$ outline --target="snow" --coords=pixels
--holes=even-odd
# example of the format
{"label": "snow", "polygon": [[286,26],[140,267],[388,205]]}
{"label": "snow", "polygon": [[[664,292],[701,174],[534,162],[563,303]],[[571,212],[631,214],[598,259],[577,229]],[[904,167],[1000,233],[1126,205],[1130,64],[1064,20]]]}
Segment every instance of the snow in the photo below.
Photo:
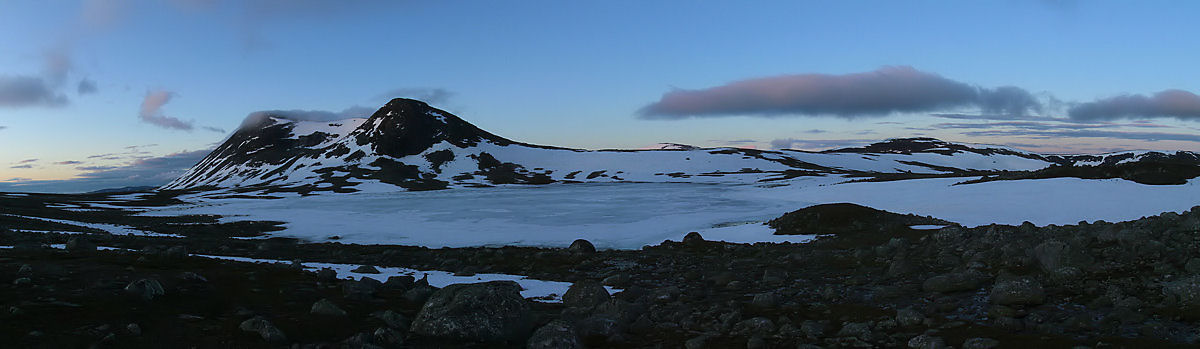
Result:
{"label": "snow", "polygon": [[917,230],[933,230],[940,229],[946,227],[946,225],[913,225],[909,226],[909,228]]}
{"label": "snow", "polygon": [[707,239],[742,243],[811,241],[815,236],[776,236],[762,223],[791,211],[816,204],[850,202],[889,211],[935,217],[969,226],[993,224],[1073,224],[1083,221],[1125,221],[1169,211],[1182,212],[1200,203],[1200,181],[1193,180],[1183,185],[1145,185],[1118,179],[1094,180],[1071,178],[987,182],[955,186],[965,178],[952,178],[850,183],[839,177],[804,177],[774,184],[618,183],[558,184],[538,186],[507,185],[498,187],[414,192],[387,192],[293,196],[272,200],[238,199],[211,199],[201,195],[183,197],[189,204],[153,209],[139,214],[158,216],[189,214],[222,214],[222,221],[265,220],[286,222],[284,230],[268,234],[321,242],[336,234],[342,243],[419,245],[428,247],[515,246],[566,247],[575,239],[587,239],[601,249],[636,249],[668,240],[679,241],[687,232],[698,231]]}
{"label": "snow", "polygon": [[156,237],[165,237],[182,238],[182,235],[157,233],[146,231],[123,225],[99,223],[93,223],[56,219],[8,214],[2,214],[4,215],[21,218],[46,221],[101,230],[116,235],[125,235],[129,234],[141,236]]}
{"label": "snow", "polygon": [[[470,276],[457,276],[450,272],[442,271],[423,271],[414,269],[398,267],[375,267],[381,273],[375,274],[369,274],[352,272],[360,265],[313,262],[302,262],[303,268],[309,271],[316,271],[327,268],[334,270],[339,278],[345,278],[356,279],[369,278],[386,283],[388,277],[409,275],[418,280],[425,276],[431,286],[441,288],[454,284],[464,284],[497,281],[514,281],[522,287],[521,295],[526,298],[531,298],[537,301],[552,303],[562,303],[561,297],[572,284],[568,282],[551,281],[532,279],[524,276],[504,274],[478,274]],[[253,263],[292,263],[288,261],[230,256],[191,254],[192,256]],[[619,292],[621,290],[605,286],[609,293]]]}

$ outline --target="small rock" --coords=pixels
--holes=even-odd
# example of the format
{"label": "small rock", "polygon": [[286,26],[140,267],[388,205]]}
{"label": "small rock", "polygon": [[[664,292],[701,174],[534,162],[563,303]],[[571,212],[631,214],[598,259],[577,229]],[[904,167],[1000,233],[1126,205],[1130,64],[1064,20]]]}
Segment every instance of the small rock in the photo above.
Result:
{"label": "small rock", "polygon": [[140,297],[146,300],[151,300],[156,297],[164,295],[165,291],[162,285],[157,280],[150,278],[140,279],[132,282],[124,288],[126,292]]}
{"label": "small rock", "polygon": [[275,327],[273,324],[261,317],[255,317],[244,321],[238,326],[242,331],[258,333],[263,340],[272,343],[279,343],[286,342],[287,338],[282,331]]}
{"label": "small rock", "polygon": [[359,267],[352,270],[350,271],[352,272],[366,274],[379,274],[380,272],[376,267],[369,265],[363,265]]}
{"label": "small rock", "polygon": [[405,300],[412,304],[424,304],[428,300],[431,295],[438,290],[428,285],[417,285],[405,292],[402,296]]}
{"label": "small rock", "polygon": [[67,241],[66,246],[66,250],[71,253],[80,254],[94,253],[97,249],[97,246],[86,239],[79,237],[72,237]]}
{"label": "small rock", "polygon": [[705,242],[704,238],[697,232],[690,232],[684,236],[681,242],[686,245],[696,245],[701,244]]}
{"label": "small rock", "polygon": [[1021,277],[1000,281],[996,283],[991,292],[990,298],[993,303],[1004,305],[1012,305],[1016,304],[1029,305],[1033,305],[1042,304],[1045,299],[1045,293],[1043,287],[1035,280],[1025,277]]}
{"label": "small rock", "polygon": [[403,344],[403,335],[399,332],[393,329],[385,327],[381,327],[374,330],[373,336],[375,343],[391,347],[399,346]]}
{"label": "small rock", "polygon": [[617,273],[604,278],[601,282],[602,284],[607,286],[622,287],[628,286],[632,281],[632,279],[630,275],[626,273]]}
{"label": "small rock", "polygon": [[587,240],[581,239],[576,239],[567,249],[567,251],[574,254],[592,254],[596,252],[596,249],[592,243]]}
{"label": "small rock", "polygon": [[22,264],[18,270],[17,274],[20,276],[29,276],[31,275],[33,271],[32,267],[28,264]]}
{"label": "small rock", "polygon": [[408,332],[411,322],[408,318],[401,314],[390,310],[386,310],[373,313],[372,315],[385,323],[388,327],[402,331]]}
{"label": "small rock", "polygon": [[777,306],[779,302],[779,297],[773,292],[766,292],[764,293],[756,294],[751,301],[751,305],[760,309],[769,309],[773,308]]}
{"label": "small rock", "polygon": [[196,273],[192,272],[184,272],[180,274],[179,278],[187,281],[198,282],[208,282],[208,279]]}
{"label": "small rock", "polygon": [[165,258],[174,259],[179,259],[188,257],[189,254],[187,248],[184,246],[173,246],[163,251],[161,255]]}
{"label": "small rock", "polygon": [[738,328],[751,334],[757,334],[761,335],[774,333],[777,329],[773,321],[765,317],[753,317],[755,318],[748,319],[738,324]]}
{"label": "small rock", "polygon": [[313,304],[310,310],[310,313],[315,315],[332,316],[339,317],[347,315],[346,311],[342,309],[327,299],[321,299]]}
{"label": "small rock", "polygon": [[946,347],[944,339],[923,334],[910,339],[907,344],[909,348],[920,349],[945,349]]}
{"label": "small rock", "polygon": [[754,335],[749,338],[746,345],[747,349],[761,349],[766,348],[766,344],[765,340],[762,336],[758,335]]}
{"label": "small rock", "polygon": [[131,335],[136,336],[140,336],[142,332],[142,331],[139,325],[135,323],[131,323],[126,326],[126,329]]}
{"label": "small rock", "polygon": [[22,286],[31,284],[32,280],[30,278],[26,277],[21,277],[14,280],[13,283],[14,286]]}
{"label": "small rock", "polygon": [[933,292],[946,293],[975,290],[979,287],[983,280],[982,276],[969,272],[964,272],[960,273],[951,273],[935,276],[928,279],[922,284],[922,288],[927,291]]}
{"label": "small rock", "polygon": [[397,276],[391,276],[382,284],[386,288],[400,290],[406,290],[410,288],[414,285],[415,281],[414,277],[410,275],[399,275]]}
{"label": "small rock", "polygon": [[610,297],[609,293],[603,286],[596,282],[588,280],[573,283],[563,295],[563,304],[568,307],[592,307],[608,301]]}
{"label": "small rock", "polygon": [[319,281],[326,282],[332,282],[337,280],[337,272],[330,268],[323,268],[317,271],[317,277]]}
{"label": "small rock", "polygon": [[925,321],[925,317],[919,312],[918,312],[910,307],[897,310],[897,314],[895,318],[896,323],[902,327],[912,327],[920,325]]}
{"label": "small rock", "polygon": [[873,334],[870,328],[870,324],[863,322],[845,322],[837,334],[838,337],[852,337],[864,340],[869,340],[872,338]]}
{"label": "small rock", "polygon": [[1000,341],[994,339],[988,338],[970,338],[963,342],[962,349],[992,349],[1000,347]]}
{"label": "small rock", "polygon": [[562,320],[555,320],[543,326],[535,331],[532,336],[528,339],[526,347],[530,349],[559,349],[584,348],[573,328],[566,322]]}
{"label": "small rock", "polygon": [[708,341],[710,340],[710,336],[706,335],[701,335],[688,340],[684,343],[685,349],[703,349],[708,348]]}

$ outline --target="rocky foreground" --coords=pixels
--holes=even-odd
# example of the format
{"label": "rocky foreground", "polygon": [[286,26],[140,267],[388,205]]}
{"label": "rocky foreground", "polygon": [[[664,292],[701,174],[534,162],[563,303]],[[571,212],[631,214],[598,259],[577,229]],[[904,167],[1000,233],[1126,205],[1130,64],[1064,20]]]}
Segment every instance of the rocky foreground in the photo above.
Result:
{"label": "rocky foreground", "polygon": [[[706,241],[699,235],[634,251],[597,251],[584,240],[567,249],[503,248],[428,249],[416,247],[308,244],[286,239],[248,240],[0,232],[0,258],[0,347],[276,347],[317,348],[436,347],[621,348],[642,347],[731,348],[902,347],[920,348],[1089,347],[1195,347],[1200,329],[1200,208],[1181,214],[1168,213],[1131,222],[1038,227],[1032,225],[890,231],[896,225],[881,221],[880,229],[826,236],[807,244],[734,244]],[[198,254],[361,264],[367,273],[375,266],[400,266],[465,274],[496,272],[575,282],[560,304],[522,299],[519,286],[510,282],[455,285],[437,289],[420,280],[400,276],[385,281],[337,279],[333,271],[307,272],[294,263],[258,264],[202,258]],[[610,296],[602,284],[623,290]],[[97,246],[126,249],[98,251]],[[874,220],[892,216],[872,214]],[[63,250],[48,244],[67,244]]]}

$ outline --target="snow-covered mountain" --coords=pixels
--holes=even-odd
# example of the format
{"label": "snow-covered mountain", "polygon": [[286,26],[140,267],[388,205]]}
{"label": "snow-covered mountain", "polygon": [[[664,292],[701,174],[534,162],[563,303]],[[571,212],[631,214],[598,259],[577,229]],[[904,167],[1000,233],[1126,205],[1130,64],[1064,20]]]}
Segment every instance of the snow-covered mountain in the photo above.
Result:
{"label": "snow-covered mountain", "polygon": [[501,184],[542,184],[560,182],[695,182],[746,183],[780,180],[802,176],[880,177],[981,176],[992,174],[1033,174],[1052,169],[1104,168],[1133,165],[1148,161],[1197,167],[1200,156],[1186,152],[1171,154],[1150,152],[1097,155],[1043,155],[1010,148],[949,143],[929,138],[894,139],[861,147],[815,152],[792,150],[770,151],[734,148],[700,148],[676,144],[641,150],[585,150],[533,145],[510,140],[481,129],[449,113],[412,99],[394,99],[369,117],[326,122],[300,121],[265,114],[250,120],[192,169],[160,189],[271,187],[278,190],[348,192],[406,189],[421,190]]}

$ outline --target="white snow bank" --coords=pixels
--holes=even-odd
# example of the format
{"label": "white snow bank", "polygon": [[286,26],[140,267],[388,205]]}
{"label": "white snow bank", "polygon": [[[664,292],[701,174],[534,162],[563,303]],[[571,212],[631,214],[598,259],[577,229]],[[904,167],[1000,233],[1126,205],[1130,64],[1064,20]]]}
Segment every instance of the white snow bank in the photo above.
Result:
{"label": "white snow bank", "polygon": [[513,246],[566,247],[575,239],[587,239],[601,249],[635,249],[669,240],[679,241],[687,232],[698,231],[707,239],[744,243],[812,240],[813,236],[776,236],[762,224],[741,224],[769,220],[791,211],[817,204],[847,202],[894,212],[931,216],[970,226],[993,224],[1074,224],[1080,221],[1125,221],[1169,211],[1182,212],[1200,203],[1200,182],[1193,180],[1184,185],[1145,185],[1123,180],[1091,180],[1072,178],[989,182],[954,186],[966,178],[953,178],[854,183],[841,183],[845,178],[807,177],[771,184],[623,183],[611,184],[564,184],[411,192],[328,194],[267,200],[245,199],[212,199],[201,196],[188,197],[189,204],[155,209],[140,214],[162,216],[189,214],[223,215],[222,221],[255,220],[283,221],[286,229],[269,235],[323,241],[337,235],[343,243],[416,245],[430,247]]}

